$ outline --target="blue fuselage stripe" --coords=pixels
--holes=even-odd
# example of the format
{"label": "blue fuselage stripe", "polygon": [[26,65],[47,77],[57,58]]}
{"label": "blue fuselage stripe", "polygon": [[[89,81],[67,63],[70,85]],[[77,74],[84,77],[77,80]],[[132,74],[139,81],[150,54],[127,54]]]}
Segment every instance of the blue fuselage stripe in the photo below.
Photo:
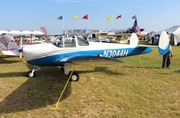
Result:
{"label": "blue fuselage stripe", "polygon": [[33,64],[31,65],[44,66],[50,66],[61,65],[66,62],[71,62],[80,59],[95,57],[102,56],[100,57],[109,58],[119,58],[128,56],[132,56],[134,55],[150,53],[152,50],[151,48],[147,47],[139,47],[135,48],[131,48],[121,49],[123,48],[117,49],[110,49],[104,50],[106,49],[100,50],[86,50],[81,51],[69,52],[61,54],[60,53],[58,54],[48,56],[48,55],[44,57],[38,58],[33,60],[29,60],[28,63]]}

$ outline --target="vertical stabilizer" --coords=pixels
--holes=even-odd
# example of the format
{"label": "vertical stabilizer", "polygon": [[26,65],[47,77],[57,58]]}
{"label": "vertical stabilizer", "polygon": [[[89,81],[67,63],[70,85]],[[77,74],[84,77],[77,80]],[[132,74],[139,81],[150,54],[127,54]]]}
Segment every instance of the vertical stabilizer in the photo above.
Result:
{"label": "vertical stabilizer", "polygon": [[137,46],[139,41],[137,35],[134,33],[132,33],[130,39],[130,45],[133,46]]}
{"label": "vertical stabilizer", "polygon": [[137,19],[134,21],[133,28],[136,28],[138,26],[137,21]]}
{"label": "vertical stabilizer", "polygon": [[137,19],[135,19],[134,23],[131,29],[132,31],[130,32],[135,33],[136,33],[137,21]]}
{"label": "vertical stabilizer", "polygon": [[170,47],[169,38],[168,34],[164,31],[163,30],[160,36],[158,48],[159,53],[162,55],[166,54],[169,50]]}

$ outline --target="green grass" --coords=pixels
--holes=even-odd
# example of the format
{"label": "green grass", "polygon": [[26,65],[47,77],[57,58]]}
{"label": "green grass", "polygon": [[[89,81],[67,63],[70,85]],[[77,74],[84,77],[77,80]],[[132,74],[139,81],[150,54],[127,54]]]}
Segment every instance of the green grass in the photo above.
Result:
{"label": "green grass", "polygon": [[[158,53],[156,47],[152,53],[144,55],[122,58],[125,63],[121,63],[112,61],[98,60],[94,61],[90,60],[76,62],[73,69],[80,73],[80,80],[77,82],[70,82],[67,87],[56,109],[52,109],[56,103],[63,88],[66,82],[67,78],[60,70],[59,67],[41,67],[41,71],[37,71],[37,77],[31,78],[26,77],[27,73],[33,66],[23,63],[24,60],[17,57],[11,57],[0,54],[0,118],[16,118],[14,117],[22,118],[27,117],[42,118],[51,118],[55,117],[60,118],[79,118],[83,117],[98,118],[148,118],[180,118],[180,55],[179,53],[180,47],[172,47],[174,55],[172,59],[172,63],[169,69],[161,69],[162,57]],[[140,61],[142,62],[143,66],[141,65]]]}

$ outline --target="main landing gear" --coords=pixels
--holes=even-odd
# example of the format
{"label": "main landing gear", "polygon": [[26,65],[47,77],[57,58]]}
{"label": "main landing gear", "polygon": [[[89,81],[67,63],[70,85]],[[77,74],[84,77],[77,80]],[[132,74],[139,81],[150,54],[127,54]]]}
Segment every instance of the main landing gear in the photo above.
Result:
{"label": "main landing gear", "polygon": [[70,63],[65,63],[63,67],[64,71],[64,74],[69,76],[67,77],[69,78],[70,76],[70,81],[74,81],[74,82],[79,80],[79,78],[80,78],[78,73],[74,71],[70,71],[72,67],[72,64]]}
{"label": "main landing gear", "polygon": [[[70,71],[72,67],[72,64],[70,63],[65,63],[64,66],[61,66],[61,71],[63,71],[65,75],[67,75],[69,80],[71,81],[75,81],[74,82],[79,80],[79,78],[80,78],[78,73],[74,71]],[[27,73],[28,77],[30,77],[31,78],[36,76],[36,71],[41,69],[37,66],[34,66],[32,70]],[[69,78],[70,76],[70,80]]]}
{"label": "main landing gear", "polygon": [[39,67],[34,65],[33,69],[27,73],[28,77],[30,77],[31,78],[36,76],[35,70],[36,71],[41,69]]}

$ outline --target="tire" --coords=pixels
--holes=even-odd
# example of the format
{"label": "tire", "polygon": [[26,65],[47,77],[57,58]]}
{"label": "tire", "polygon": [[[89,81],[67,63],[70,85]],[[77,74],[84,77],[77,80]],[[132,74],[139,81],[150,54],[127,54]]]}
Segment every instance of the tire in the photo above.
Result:
{"label": "tire", "polygon": [[71,76],[71,78],[70,75],[71,74],[71,70],[68,75],[68,79],[70,77],[70,80],[70,81],[77,82],[79,79],[79,74],[77,72],[73,72]]}
{"label": "tire", "polygon": [[27,76],[31,78],[36,76],[36,73],[35,72],[32,74],[31,75],[32,71],[33,70],[29,71],[28,70]]}

